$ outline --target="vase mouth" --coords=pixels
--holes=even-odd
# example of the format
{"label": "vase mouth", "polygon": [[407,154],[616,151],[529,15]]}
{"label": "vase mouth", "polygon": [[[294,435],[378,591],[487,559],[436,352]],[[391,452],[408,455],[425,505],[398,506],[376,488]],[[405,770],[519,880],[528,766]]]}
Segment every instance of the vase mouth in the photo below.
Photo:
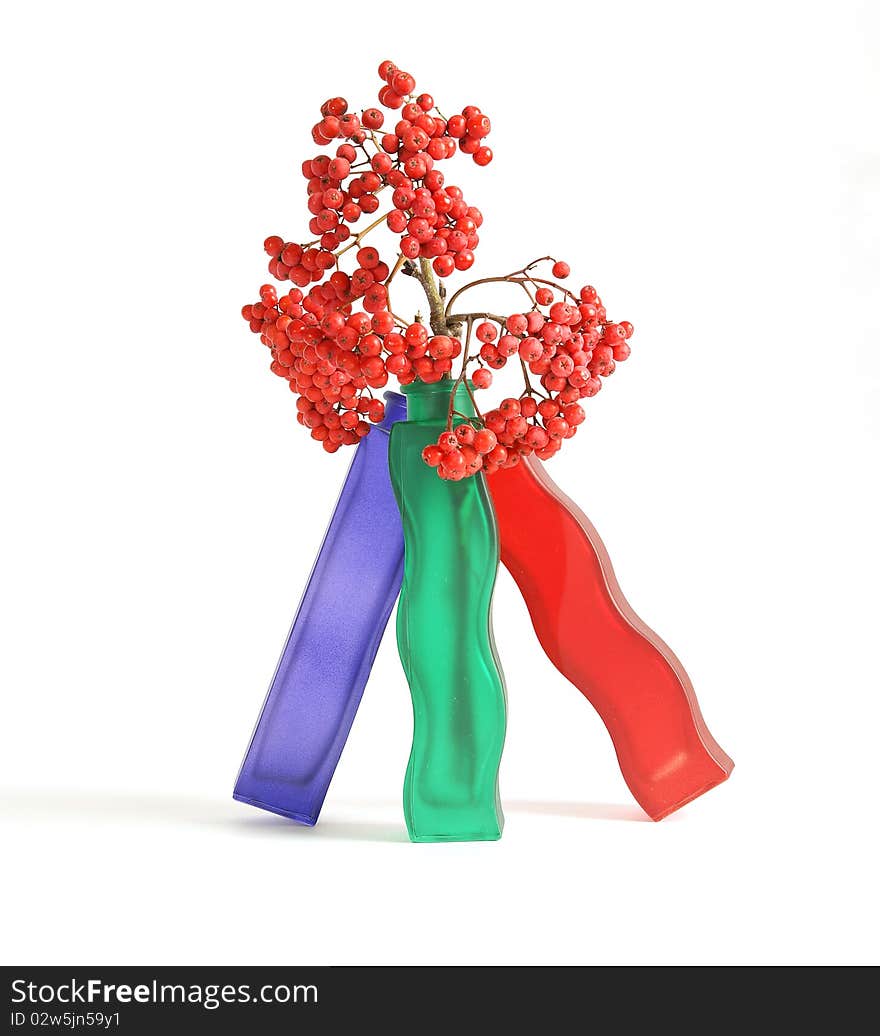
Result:
{"label": "vase mouth", "polygon": [[[444,377],[439,382],[427,383],[420,381],[415,381],[407,385],[400,386],[400,391],[406,395],[413,394],[428,394],[442,392],[449,394],[456,382],[453,378]],[[467,385],[473,388],[472,382],[468,381]],[[460,383],[459,388],[464,389],[464,383]]]}
{"label": "vase mouth", "polygon": [[391,428],[395,422],[406,419],[407,411],[406,398],[402,395],[395,391],[390,390],[383,393],[386,408],[384,419],[375,426],[386,432],[390,432]]}

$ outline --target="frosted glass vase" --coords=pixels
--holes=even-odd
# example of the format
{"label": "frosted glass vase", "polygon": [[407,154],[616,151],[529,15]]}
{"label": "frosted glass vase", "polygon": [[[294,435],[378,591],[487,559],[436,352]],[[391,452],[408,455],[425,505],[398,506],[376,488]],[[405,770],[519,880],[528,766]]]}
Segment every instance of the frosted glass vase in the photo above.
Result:
{"label": "frosted glass vase", "polygon": [[[233,798],[308,825],[315,824],[358,708],[380,642],[399,591],[403,568],[403,535],[389,476],[388,457],[389,430],[406,415],[405,400],[400,394],[388,392],[385,419],[360,441],[307,585],[235,785]],[[357,606],[350,607],[352,587],[357,587]]]}
{"label": "frosted glass vase", "polygon": [[[397,619],[398,649],[411,691],[413,710],[413,741],[404,786],[404,813],[411,840],[418,842],[498,839],[504,822],[498,794],[498,773],[506,727],[505,687],[491,631],[491,602],[499,558],[498,534],[491,500],[482,474],[457,482],[443,481],[421,458],[422,449],[445,429],[451,384],[446,380],[434,384],[414,383],[404,388],[409,419],[393,426],[390,447],[391,479],[402,517],[405,548],[404,574]],[[454,404],[460,413],[474,414],[463,385]]]}

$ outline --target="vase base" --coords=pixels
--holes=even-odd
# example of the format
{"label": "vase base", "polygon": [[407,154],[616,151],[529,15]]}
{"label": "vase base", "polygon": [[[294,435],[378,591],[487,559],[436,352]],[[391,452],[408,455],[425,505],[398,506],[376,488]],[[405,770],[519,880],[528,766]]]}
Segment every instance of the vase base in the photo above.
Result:
{"label": "vase base", "polygon": [[417,835],[409,833],[410,841],[414,843],[474,842],[501,840],[501,830],[493,833],[488,832],[443,834],[427,835]]}
{"label": "vase base", "polygon": [[312,815],[305,813],[287,809],[264,802],[260,800],[237,793],[233,793],[233,799],[268,812],[284,817],[304,826],[314,827],[318,819],[318,814]]}
{"label": "vase base", "polygon": [[407,829],[410,840],[415,843],[496,841],[501,838],[505,819],[499,808],[474,808],[466,810],[454,807],[446,809],[435,804],[427,809],[423,809],[417,823],[413,823],[413,817],[407,816]]}
{"label": "vase base", "polygon": [[692,790],[677,789],[666,800],[662,795],[654,794],[650,809],[646,807],[645,803],[641,802],[642,807],[653,821],[659,821],[687,805],[727,780],[734,768],[732,760],[727,768],[718,767],[717,771],[699,784],[694,786]]}

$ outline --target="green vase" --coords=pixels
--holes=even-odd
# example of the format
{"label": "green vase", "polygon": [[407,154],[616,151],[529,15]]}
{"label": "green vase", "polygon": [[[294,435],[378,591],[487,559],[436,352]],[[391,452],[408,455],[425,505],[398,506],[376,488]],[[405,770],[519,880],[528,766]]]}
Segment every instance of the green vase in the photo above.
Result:
{"label": "green vase", "polygon": [[[500,838],[504,819],[498,794],[498,774],[506,727],[506,693],[491,630],[491,602],[499,559],[499,541],[493,506],[482,474],[455,482],[442,480],[421,458],[421,451],[445,429],[452,383],[446,380],[434,384],[414,383],[406,387],[408,420],[396,424],[391,434],[389,459],[392,484],[402,518],[405,548],[404,576],[397,617],[398,649],[411,691],[414,717],[413,743],[404,785],[404,811],[410,838],[417,842],[493,840]],[[466,388],[459,386],[455,407],[461,414],[474,415]]]}

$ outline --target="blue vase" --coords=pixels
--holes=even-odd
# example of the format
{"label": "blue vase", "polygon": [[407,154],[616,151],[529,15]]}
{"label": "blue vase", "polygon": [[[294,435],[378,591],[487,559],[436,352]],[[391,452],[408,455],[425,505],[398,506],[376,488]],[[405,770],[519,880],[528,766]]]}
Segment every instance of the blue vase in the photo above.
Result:
{"label": "blue vase", "polygon": [[[346,741],[383,634],[401,586],[404,548],[400,518],[389,475],[388,448],[391,425],[407,416],[404,396],[387,392],[385,418],[358,445],[335,510],[311,574],[234,788],[233,798],[310,826],[315,824]],[[349,607],[352,586],[357,586],[357,608]]]}

